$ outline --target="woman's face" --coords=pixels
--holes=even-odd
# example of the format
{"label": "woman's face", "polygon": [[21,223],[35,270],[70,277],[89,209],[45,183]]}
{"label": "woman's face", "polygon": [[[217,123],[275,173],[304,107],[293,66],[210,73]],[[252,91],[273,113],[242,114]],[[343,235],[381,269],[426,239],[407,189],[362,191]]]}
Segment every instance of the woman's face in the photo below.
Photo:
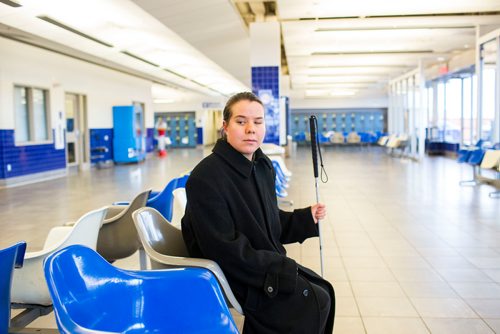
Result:
{"label": "woman's face", "polygon": [[246,100],[241,100],[233,105],[231,109],[232,113],[229,122],[223,122],[223,127],[227,137],[227,142],[235,149],[244,155],[247,159],[252,160],[253,154],[261,145],[265,135],[264,110],[263,106],[257,102]]}

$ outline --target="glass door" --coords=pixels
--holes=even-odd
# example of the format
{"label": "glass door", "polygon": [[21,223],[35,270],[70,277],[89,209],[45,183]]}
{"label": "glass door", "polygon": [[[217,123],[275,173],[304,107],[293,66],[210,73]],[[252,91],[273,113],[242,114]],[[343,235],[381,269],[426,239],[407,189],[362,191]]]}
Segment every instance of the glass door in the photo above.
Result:
{"label": "glass door", "polygon": [[66,147],[67,167],[76,167],[81,168],[85,167],[84,165],[88,164],[88,146],[86,132],[87,134],[85,96],[71,93],[65,93],[66,135]]}

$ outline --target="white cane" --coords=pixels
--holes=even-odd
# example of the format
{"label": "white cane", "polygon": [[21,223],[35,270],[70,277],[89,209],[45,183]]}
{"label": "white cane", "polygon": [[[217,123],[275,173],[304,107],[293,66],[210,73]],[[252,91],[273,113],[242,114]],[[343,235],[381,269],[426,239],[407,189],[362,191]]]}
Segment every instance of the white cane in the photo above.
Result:
{"label": "white cane", "polygon": [[[316,198],[316,202],[319,203],[318,180],[318,159],[317,159],[319,144],[317,133],[317,119],[313,114],[310,118],[310,132],[312,152],[312,158],[315,181]],[[320,220],[318,219],[317,223],[318,227],[319,241],[320,256],[321,268],[321,275],[323,278],[324,272],[324,267],[322,247],[323,243],[322,242],[322,237]],[[321,158],[321,152],[319,152],[320,156]],[[322,167],[323,169],[322,160],[321,162]]]}

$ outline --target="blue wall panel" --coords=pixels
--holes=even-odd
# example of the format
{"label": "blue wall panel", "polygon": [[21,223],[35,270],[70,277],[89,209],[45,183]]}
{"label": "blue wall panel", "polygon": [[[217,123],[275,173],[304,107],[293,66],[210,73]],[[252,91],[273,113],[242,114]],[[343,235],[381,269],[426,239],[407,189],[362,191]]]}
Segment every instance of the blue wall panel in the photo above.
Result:
{"label": "blue wall panel", "polygon": [[[8,178],[27,175],[37,173],[66,168],[66,158],[64,149],[56,150],[53,143],[33,145],[15,146],[14,135],[14,130],[0,130],[0,144],[1,166],[0,178]],[[11,169],[9,172],[7,165],[10,165]]]}

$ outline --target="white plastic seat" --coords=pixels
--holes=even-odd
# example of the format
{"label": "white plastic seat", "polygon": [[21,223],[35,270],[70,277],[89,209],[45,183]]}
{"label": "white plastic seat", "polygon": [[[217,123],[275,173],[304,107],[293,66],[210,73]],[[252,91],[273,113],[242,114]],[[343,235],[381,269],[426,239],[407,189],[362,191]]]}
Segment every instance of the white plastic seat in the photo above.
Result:
{"label": "white plastic seat", "polygon": [[222,270],[216,262],[207,259],[195,258],[190,258],[182,236],[182,231],[171,224],[156,210],[152,208],[146,207],[133,212],[133,217],[136,228],[144,249],[150,260],[152,269],[160,269],[180,267],[196,267],[208,269],[214,274],[223,290],[227,302],[229,306],[235,309],[238,313],[243,314],[243,310],[233,294],[225,276]]}
{"label": "white plastic seat", "polygon": [[181,229],[181,219],[182,219],[184,215],[187,202],[187,198],[185,188],[181,187],[176,189],[172,192],[174,197],[173,204],[173,211],[171,224],[176,227],[180,229]]}
{"label": "white plastic seat", "polygon": [[27,313],[18,315],[12,320],[11,327],[24,327],[42,313],[35,316],[27,315],[35,306],[51,306],[52,302],[45,279],[43,271],[43,262],[47,256],[58,250],[74,244],[79,244],[84,245],[95,250],[96,248],[98,234],[106,213],[106,208],[100,208],[100,209],[89,212],[84,215],[72,226],[58,226],[51,229],[46,239],[43,249],[35,252],[26,252],[23,267],[16,270],[14,272],[11,294],[11,302],[15,308],[24,308],[29,309]]}
{"label": "white plastic seat", "polygon": [[330,138],[330,142],[336,144],[341,144],[345,142],[345,139],[342,133],[338,132],[335,132]]}
{"label": "white plastic seat", "polygon": [[347,143],[359,143],[361,142],[361,138],[358,133],[354,132],[350,132],[347,137]]}
{"label": "white plastic seat", "polygon": [[270,143],[262,143],[260,147],[264,154],[269,155],[281,155],[285,154],[285,149],[282,147],[278,145]]}

